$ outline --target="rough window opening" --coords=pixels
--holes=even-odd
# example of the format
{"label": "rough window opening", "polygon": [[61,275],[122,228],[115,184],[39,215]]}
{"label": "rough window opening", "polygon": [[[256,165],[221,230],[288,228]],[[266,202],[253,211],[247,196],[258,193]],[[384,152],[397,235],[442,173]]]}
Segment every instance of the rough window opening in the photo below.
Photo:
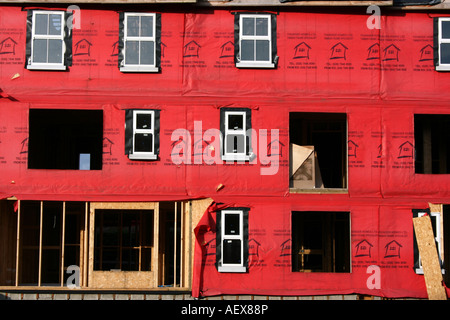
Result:
{"label": "rough window opening", "polygon": [[29,109],[28,169],[62,169],[85,170],[102,170],[103,124],[103,110],[73,110],[51,109]]}
{"label": "rough window opening", "polygon": [[297,272],[326,272],[341,273],[350,272],[350,214],[347,212],[292,212],[292,271]]}
{"label": "rough window opening", "polygon": [[347,188],[347,147],[346,143],[347,131],[347,118],[345,113],[314,113],[292,112],[290,116],[290,187],[301,189],[328,188]]}
{"label": "rough window opening", "polygon": [[414,117],[415,154],[415,172],[421,174],[446,174],[450,173],[450,147],[447,146],[450,142],[450,115],[444,115],[416,114]]}

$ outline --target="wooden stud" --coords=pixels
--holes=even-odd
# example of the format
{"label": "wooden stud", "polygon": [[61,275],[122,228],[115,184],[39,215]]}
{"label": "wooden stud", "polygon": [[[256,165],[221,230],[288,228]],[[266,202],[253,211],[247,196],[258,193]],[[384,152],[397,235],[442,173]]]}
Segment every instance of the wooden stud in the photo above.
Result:
{"label": "wooden stud", "polygon": [[61,246],[61,262],[60,273],[61,271],[60,278],[61,285],[63,288],[64,284],[64,265],[65,245],[65,228],[66,208],[66,203],[67,202],[63,201],[62,221],[62,227]]}
{"label": "wooden stud", "polygon": [[20,231],[21,211],[21,200],[18,200],[17,220],[17,225],[16,244],[16,254],[15,281],[15,286],[18,286],[19,278],[19,262],[20,242]]}
{"label": "wooden stud", "polygon": [[38,262],[39,260],[38,273],[38,284],[39,288],[41,286],[41,282],[42,262],[42,250],[43,226],[43,201],[40,201],[40,225],[39,248],[39,257]]}

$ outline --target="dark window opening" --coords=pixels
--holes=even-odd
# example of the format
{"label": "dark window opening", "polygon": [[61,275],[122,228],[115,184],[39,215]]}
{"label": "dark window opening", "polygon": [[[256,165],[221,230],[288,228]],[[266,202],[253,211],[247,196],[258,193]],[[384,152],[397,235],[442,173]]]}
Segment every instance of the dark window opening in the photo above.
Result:
{"label": "dark window opening", "polygon": [[111,270],[134,271],[151,271],[151,254],[153,246],[153,210],[140,210],[98,209],[95,215],[95,237],[94,270],[102,270],[107,271]]}
{"label": "dark window opening", "polygon": [[443,205],[443,258],[442,256],[444,270],[446,270],[443,275],[445,284],[448,287],[450,287],[450,205]]}
{"label": "dark window opening", "polygon": [[446,174],[450,173],[450,147],[447,146],[450,142],[450,115],[428,115],[424,114],[420,115],[415,114],[414,117],[415,154],[415,172],[421,174]]}
{"label": "dark window opening", "polygon": [[49,169],[102,170],[103,124],[103,110],[77,110],[29,109],[28,169]]}
{"label": "dark window opening", "polygon": [[329,272],[338,273],[350,272],[350,214],[347,212],[292,212],[292,271],[297,272]]}
{"label": "dark window opening", "polygon": [[303,189],[322,188],[347,188],[347,146],[346,142],[347,130],[347,119],[346,114],[340,113],[311,113],[295,112],[290,114],[289,132],[290,136],[290,187]]}

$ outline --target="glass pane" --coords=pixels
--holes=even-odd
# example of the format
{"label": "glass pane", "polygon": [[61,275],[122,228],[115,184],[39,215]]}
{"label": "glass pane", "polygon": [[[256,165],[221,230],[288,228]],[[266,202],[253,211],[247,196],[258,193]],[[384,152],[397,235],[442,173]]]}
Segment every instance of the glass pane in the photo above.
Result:
{"label": "glass pane", "polygon": [[151,123],[152,121],[152,114],[148,113],[138,113],[136,116],[136,129],[152,129]]}
{"label": "glass pane", "polygon": [[150,248],[144,248],[142,249],[141,250],[141,271],[151,271],[151,257],[152,249]]}
{"label": "glass pane", "polygon": [[47,40],[43,39],[34,39],[33,42],[33,62],[46,63],[47,61]]}
{"label": "glass pane", "polygon": [[229,153],[237,153],[241,154],[245,153],[245,135],[236,135],[229,134],[226,138],[226,152]]}
{"label": "glass pane", "polygon": [[134,151],[137,152],[152,152],[153,150],[153,135],[151,134],[147,134],[137,133],[139,134],[135,134],[135,140]]}
{"label": "glass pane", "polygon": [[50,14],[49,19],[49,35],[61,35],[62,33],[62,15],[58,14]]}
{"label": "glass pane", "polygon": [[137,16],[128,16],[127,19],[127,27],[126,25],[127,31],[127,36],[139,36],[139,17]]}
{"label": "glass pane", "polygon": [[240,215],[238,214],[225,214],[225,221],[224,228],[225,226],[224,234],[227,235],[240,235]]}
{"label": "glass pane", "polygon": [[139,41],[126,41],[125,54],[125,63],[128,64],[139,64]]}
{"label": "glass pane", "polygon": [[256,35],[259,36],[267,36],[268,34],[268,19],[266,18],[256,18]]}
{"label": "glass pane", "polygon": [[244,117],[241,115],[229,115],[228,118],[228,129],[233,130],[243,129],[243,125]]}
{"label": "glass pane", "polygon": [[253,18],[243,18],[242,23],[242,34],[245,35],[255,35],[255,19]]}
{"label": "glass pane", "polygon": [[123,249],[122,252],[122,263],[121,270],[124,271],[138,271],[139,269],[139,250],[137,249]]}
{"label": "glass pane", "polygon": [[440,46],[440,63],[443,64],[450,64],[450,44],[448,43],[441,43]]}
{"label": "glass pane", "polygon": [[140,44],[140,64],[143,65],[153,65],[155,64],[154,59],[154,42],[152,41],[141,41]]}
{"label": "glass pane", "polygon": [[48,40],[48,48],[49,52],[48,53],[48,62],[51,63],[61,63],[63,62],[62,58],[62,40],[59,40],[52,39]]}
{"label": "glass pane", "polygon": [[142,16],[141,19],[141,34],[139,34],[143,37],[152,37],[153,35],[153,16]]}
{"label": "glass pane", "polygon": [[442,25],[441,23],[442,29],[442,38],[445,39],[450,39],[450,21],[442,21]]}
{"label": "glass pane", "polygon": [[255,60],[254,51],[254,40],[242,40],[241,43],[241,61],[253,61]]}
{"label": "glass pane", "polygon": [[269,49],[270,42],[267,40],[257,40],[256,43],[256,61],[268,61],[270,60],[270,56],[269,52],[270,48]]}
{"label": "glass pane", "polygon": [[35,34],[40,35],[47,35],[48,33],[48,15],[46,14],[36,14],[35,17]]}
{"label": "glass pane", "polygon": [[142,245],[145,246],[152,246],[153,244],[153,211],[148,210],[143,213],[142,218]]}
{"label": "glass pane", "polygon": [[120,269],[120,251],[118,247],[116,248],[104,248],[102,251],[102,264],[100,270]]}
{"label": "glass pane", "polygon": [[241,240],[223,240],[223,259],[222,263],[225,264],[240,264],[241,262]]}

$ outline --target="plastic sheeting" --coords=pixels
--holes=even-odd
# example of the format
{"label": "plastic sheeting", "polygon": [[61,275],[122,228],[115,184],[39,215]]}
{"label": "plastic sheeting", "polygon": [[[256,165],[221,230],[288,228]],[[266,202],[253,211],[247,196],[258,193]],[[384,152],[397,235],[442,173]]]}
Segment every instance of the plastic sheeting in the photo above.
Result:
{"label": "plastic sheeting", "polygon": [[[198,226],[193,290],[196,296],[224,293],[281,294],[342,294],[355,292],[393,297],[402,296],[426,297],[423,277],[413,272],[413,248],[412,209],[427,207],[429,202],[447,203],[450,193],[450,179],[448,174],[430,175],[414,173],[414,113],[450,113],[447,102],[450,96],[449,74],[434,71],[433,62],[433,17],[426,13],[395,12],[381,17],[381,29],[367,29],[365,10],[339,13],[325,12],[278,12],[277,17],[277,68],[264,70],[238,69],[234,66],[234,15],[229,10],[161,11],[161,71],[157,73],[120,73],[118,66],[119,12],[111,10],[82,9],[79,29],[72,30],[72,65],[64,72],[29,71],[25,69],[27,13],[21,7],[0,7],[0,198],[15,196],[20,199],[104,201],[155,201],[211,197],[218,203],[249,207],[249,239],[254,245],[248,274],[218,274],[211,259],[215,258],[204,244],[214,239],[214,210]],[[348,144],[354,148],[347,156],[348,194],[290,194],[289,189],[289,112],[338,112],[347,114]],[[103,170],[43,170],[27,168],[29,108],[103,109]],[[352,272],[344,274],[291,272],[287,257],[280,254],[284,244],[291,236],[291,211],[349,211],[351,216],[351,232]],[[223,107],[249,108],[251,112],[253,147],[256,157],[248,163],[206,163],[210,152],[220,150],[220,143],[204,133],[209,129],[220,129],[220,111]],[[160,110],[160,157],[154,161],[131,161],[125,153],[125,114],[128,109],[145,109]],[[368,268],[371,264],[381,267],[381,289],[367,289]],[[400,253],[393,257],[385,257],[386,246],[391,240],[399,244]],[[357,245],[364,240],[371,244],[370,255],[356,256]],[[173,158],[181,153],[188,156],[183,163],[176,163]],[[274,169],[271,174],[262,174],[263,169]],[[270,151],[273,144],[278,146],[276,154]],[[278,136],[272,134],[271,129],[277,129]]]}

